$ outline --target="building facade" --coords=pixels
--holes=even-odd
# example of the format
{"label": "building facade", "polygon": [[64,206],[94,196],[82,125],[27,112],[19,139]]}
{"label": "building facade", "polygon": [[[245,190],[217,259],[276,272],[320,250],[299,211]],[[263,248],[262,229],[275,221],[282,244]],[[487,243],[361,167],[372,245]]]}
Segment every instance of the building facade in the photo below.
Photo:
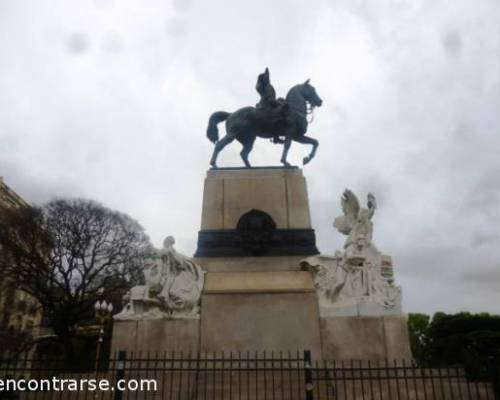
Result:
{"label": "building facade", "polygon": [[[32,337],[38,336],[40,323],[42,318],[42,312],[36,300],[27,293],[16,288],[16,284],[10,280],[0,278],[0,331],[11,334],[22,333]],[[12,208],[29,207],[29,204],[5,183],[2,177],[0,177],[0,208]],[[0,247],[0,257],[2,257],[2,251]]]}

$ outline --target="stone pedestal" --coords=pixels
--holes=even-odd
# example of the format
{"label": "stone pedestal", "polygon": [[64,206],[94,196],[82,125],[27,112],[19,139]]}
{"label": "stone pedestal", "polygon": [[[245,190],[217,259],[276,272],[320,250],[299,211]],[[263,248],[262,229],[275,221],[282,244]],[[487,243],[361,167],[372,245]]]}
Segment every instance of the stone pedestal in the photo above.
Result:
{"label": "stone pedestal", "polygon": [[366,360],[411,358],[406,321],[405,316],[346,316],[320,317],[317,292],[311,272],[301,270],[300,260],[318,254],[312,229],[305,178],[299,168],[227,168],[208,171],[205,181],[201,226],[194,260],[206,273],[201,298],[200,319],[114,321],[113,350],[153,352],[158,351],[243,352],[293,352],[309,349],[315,359],[353,359]]}
{"label": "stone pedestal", "polygon": [[408,360],[412,358],[410,348],[406,316],[344,316],[320,318],[322,350],[323,359],[334,360]]}
{"label": "stone pedestal", "polygon": [[209,264],[226,264],[227,258],[244,257],[289,256],[304,256],[317,254],[314,230],[311,229],[311,223],[306,185],[301,170],[296,168],[267,168],[243,168],[208,170],[205,182],[201,223],[195,256],[198,261],[208,257],[220,259]]}
{"label": "stone pedestal", "polygon": [[276,223],[278,229],[311,229],[311,223],[305,178],[299,168],[264,167],[262,168],[225,168],[209,170],[205,179],[201,225],[201,230],[221,230],[234,229],[242,214],[252,209],[259,209],[269,214]]}
{"label": "stone pedestal", "polygon": [[315,357],[321,357],[321,347],[317,296],[310,274],[300,270],[300,260],[306,256],[318,253],[311,224],[306,184],[301,170],[294,168],[228,168],[208,171],[205,183],[201,226],[195,260],[207,273],[201,304],[201,351],[293,351],[310,349]]}
{"label": "stone pedestal", "polygon": [[290,351],[294,354],[298,350],[310,349],[314,357],[321,358],[318,304],[312,280],[308,273],[297,271],[285,272],[244,272],[208,273],[202,300],[201,329],[201,351],[251,351],[281,351],[285,352]]}
{"label": "stone pedestal", "polygon": [[114,321],[112,345],[112,353],[123,350],[137,354],[140,351],[144,354],[148,352],[153,353],[157,352],[163,354],[164,351],[174,351],[195,352],[199,351],[200,331],[200,319],[152,319],[150,320],[143,320],[129,321],[125,320]]}
{"label": "stone pedestal", "polygon": [[305,257],[301,256],[267,256],[256,257],[249,256],[251,257],[195,257],[194,259],[196,263],[209,273],[216,272],[260,272],[283,271],[301,271],[300,261]]}

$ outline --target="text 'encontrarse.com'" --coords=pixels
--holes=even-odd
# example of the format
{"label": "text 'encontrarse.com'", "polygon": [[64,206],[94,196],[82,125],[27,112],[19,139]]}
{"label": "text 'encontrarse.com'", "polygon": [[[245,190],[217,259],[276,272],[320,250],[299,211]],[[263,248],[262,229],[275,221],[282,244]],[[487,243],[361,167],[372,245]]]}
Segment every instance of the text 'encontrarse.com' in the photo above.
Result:
{"label": "text 'encontrarse.com'", "polygon": [[106,379],[65,379],[53,377],[50,379],[0,379],[0,392],[13,392],[36,391],[55,391],[57,392],[68,391],[157,391],[157,381],[154,379],[122,379],[112,382]]}

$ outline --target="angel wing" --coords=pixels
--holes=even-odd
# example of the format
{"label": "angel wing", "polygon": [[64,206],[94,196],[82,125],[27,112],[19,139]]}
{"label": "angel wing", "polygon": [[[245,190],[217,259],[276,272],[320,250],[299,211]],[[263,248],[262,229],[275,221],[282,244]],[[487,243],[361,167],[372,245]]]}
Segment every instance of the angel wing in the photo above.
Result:
{"label": "angel wing", "polygon": [[371,219],[373,216],[375,212],[377,206],[375,197],[372,193],[368,193],[367,200],[367,206],[369,213],[369,218]]}
{"label": "angel wing", "polygon": [[342,208],[344,215],[336,218],[334,222],[334,227],[340,232],[346,235],[348,235],[355,224],[357,220],[360,208],[358,199],[354,193],[350,190],[346,189],[342,195],[341,200]]}
{"label": "angel wing", "polygon": [[359,202],[355,194],[350,190],[346,189],[343,194],[341,200],[342,205],[342,209],[347,218],[353,219],[357,219],[358,214],[360,209]]}

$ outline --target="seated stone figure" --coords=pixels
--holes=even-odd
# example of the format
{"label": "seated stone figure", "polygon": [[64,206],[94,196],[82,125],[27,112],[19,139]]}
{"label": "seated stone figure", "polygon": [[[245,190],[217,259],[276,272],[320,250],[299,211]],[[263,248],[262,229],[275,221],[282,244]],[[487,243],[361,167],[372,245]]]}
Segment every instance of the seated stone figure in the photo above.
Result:
{"label": "seated stone figure", "polygon": [[167,318],[198,318],[200,298],[204,280],[204,271],[189,258],[177,252],[173,247],[175,240],[170,236],[164,240],[164,248],[155,251],[144,270],[145,284],[133,287],[124,297],[124,309],[113,318],[120,320]]}
{"label": "seated stone figure", "polygon": [[361,208],[357,198],[352,191],[346,190],[342,197],[342,207],[344,215],[335,218],[334,225],[342,234],[347,235],[343,251],[336,251],[335,256],[320,255],[307,258],[301,262],[302,267],[312,272],[317,290],[320,306],[320,312],[323,316],[344,315],[376,315],[401,314],[401,289],[394,285],[392,262],[390,257],[381,253],[372,243],[373,224],[371,220],[376,208],[375,196],[368,194],[367,208]]}

